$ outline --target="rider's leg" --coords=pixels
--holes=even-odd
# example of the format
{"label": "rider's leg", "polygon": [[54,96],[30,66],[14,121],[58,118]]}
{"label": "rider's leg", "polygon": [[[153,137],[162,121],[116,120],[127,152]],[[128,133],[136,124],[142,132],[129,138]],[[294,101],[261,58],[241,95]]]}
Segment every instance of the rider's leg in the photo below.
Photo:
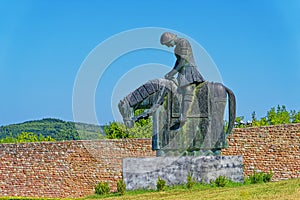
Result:
{"label": "rider's leg", "polygon": [[187,115],[189,111],[193,98],[193,91],[195,87],[194,83],[189,85],[185,86],[181,88],[182,90],[182,102],[181,106],[182,106],[181,110],[181,114],[179,120],[180,123],[185,123],[187,119]]}

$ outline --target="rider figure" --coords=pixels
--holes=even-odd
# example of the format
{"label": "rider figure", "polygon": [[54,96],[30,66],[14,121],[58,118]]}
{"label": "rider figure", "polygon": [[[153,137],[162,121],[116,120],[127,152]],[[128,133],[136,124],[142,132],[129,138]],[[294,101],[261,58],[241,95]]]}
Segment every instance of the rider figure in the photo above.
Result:
{"label": "rider figure", "polygon": [[168,47],[174,47],[175,45],[174,53],[176,57],[176,62],[172,70],[165,75],[165,79],[172,79],[175,74],[178,73],[177,79],[179,88],[182,94],[181,113],[179,120],[179,122],[182,126],[186,121],[188,110],[192,101],[193,97],[193,91],[196,85],[204,81],[203,77],[198,70],[193,56],[192,49],[190,43],[186,39],[182,38],[178,38],[177,35],[169,32],[166,32],[161,35],[160,42],[162,45],[166,45]]}

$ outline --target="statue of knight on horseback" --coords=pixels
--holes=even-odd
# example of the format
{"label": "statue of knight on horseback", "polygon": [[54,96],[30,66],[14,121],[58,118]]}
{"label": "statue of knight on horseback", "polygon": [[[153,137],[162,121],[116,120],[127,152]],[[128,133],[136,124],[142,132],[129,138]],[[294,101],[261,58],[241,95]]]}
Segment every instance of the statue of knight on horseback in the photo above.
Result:
{"label": "statue of knight on horseback", "polygon": [[[159,79],[151,80],[147,82],[121,100],[118,106],[124,122],[128,128],[133,127],[134,122],[142,118],[146,118],[152,116],[153,127],[152,144],[152,149],[157,151],[157,156],[202,155],[219,155],[222,149],[228,145],[226,139],[230,133],[234,125],[236,104],[234,95],[232,91],[220,83],[208,82],[204,80],[197,68],[190,43],[185,38],[178,38],[175,34],[168,32],[161,34],[160,43],[169,47],[175,47],[174,52],[176,58],[176,62],[172,70],[165,75],[164,79]],[[229,104],[229,118],[227,130],[224,126],[224,113],[227,100],[227,95]],[[134,117],[134,111],[138,109],[145,109],[144,113]],[[177,80],[173,79],[175,74],[177,74]]]}
{"label": "statue of knight on horseback", "polygon": [[187,40],[183,38],[179,38],[174,33],[166,32],[162,34],[160,41],[162,45],[166,45],[167,47],[171,47],[175,46],[174,53],[177,59],[173,69],[168,73],[165,76],[166,79],[171,79],[177,72],[178,74],[177,78],[178,84],[178,90],[182,95],[181,112],[179,122],[181,126],[185,123],[188,110],[192,101],[193,97],[193,91],[196,85],[200,83],[204,82],[204,80],[200,73],[197,69],[194,59],[191,46]]}

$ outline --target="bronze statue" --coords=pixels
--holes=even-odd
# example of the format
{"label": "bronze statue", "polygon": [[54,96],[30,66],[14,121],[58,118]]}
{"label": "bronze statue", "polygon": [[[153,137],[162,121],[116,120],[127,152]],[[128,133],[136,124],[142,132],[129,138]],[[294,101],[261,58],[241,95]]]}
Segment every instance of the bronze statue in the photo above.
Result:
{"label": "bronze statue", "polygon": [[175,74],[178,73],[177,79],[178,83],[179,91],[182,95],[182,101],[181,114],[179,120],[181,126],[185,123],[187,115],[188,110],[192,101],[193,95],[193,91],[196,85],[200,83],[204,82],[204,80],[197,68],[190,43],[184,38],[179,38],[174,33],[166,32],[161,35],[160,42],[162,45],[166,45],[168,47],[174,47],[175,45],[174,53],[176,57],[176,62],[172,70],[165,75],[165,79],[172,79]]}
{"label": "bronze statue", "polygon": [[[236,104],[235,97],[232,91],[220,83],[209,82],[205,81],[197,69],[190,44],[186,39],[179,38],[173,33],[166,32],[162,35],[160,40],[161,44],[171,47],[176,46],[174,52],[177,59],[174,67],[170,72],[165,75],[165,79],[156,79],[148,81],[122,99],[118,106],[124,122],[128,128],[133,127],[134,123],[141,118],[145,118],[152,116],[153,127],[152,144],[152,149],[157,151],[157,156],[180,155],[220,155],[221,149],[226,147],[227,143],[226,139],[234,126],[236,110]],[[229,107],[229,117],[227,131],[224,126],[224,114],[227,98]],[[146,109],[143,113],[137,116],[133,115],[137,109]],[[177,81],[172,77],[178,72]]]}

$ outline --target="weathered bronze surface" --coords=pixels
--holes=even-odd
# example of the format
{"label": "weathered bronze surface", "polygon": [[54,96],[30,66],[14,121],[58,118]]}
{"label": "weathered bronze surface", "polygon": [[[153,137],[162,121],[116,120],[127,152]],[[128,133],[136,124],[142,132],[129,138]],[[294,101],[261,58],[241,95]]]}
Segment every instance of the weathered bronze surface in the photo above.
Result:
{"label": "weathered bronze surface", "polygon": [[[230,133],[234,125],[236,105],[235,97],[232,91],[220,83],[208,82],[204,80],[197,68],[194,59],[191,46],[187,40],[183,38],[179,38],[173,33],[167,32],[161,35],[161,44],[171,47],[175,46],[174,53],[176,57],[176,62],[172,70],[165,75],[165,79],[157,79],[148,81],[121,100],[119,104],[119,109],[124,121],[125,125],[129,128],[133,126],[135,121],[152,116],[153,125],[152,146],[153,150],[157,150],[157,156],[200,155],[220,155],[221,149],[227,146],[226,138]],[[227,98],[229,103],[229,118],[227,131],[225,134],[224,119],[224,114]],[[138,109],[146,109],[145,112],[138,116],[134,116],[134,111]],[[173,76],[177,74],[177,81]]]}
{"label": "weathered bronze surface", "polygon": [[[182,95],[178,93],[178,88],[175,81],[164,79],[155,79],[147,82],[121,100],[119,104],[119,110],[127,127],[132,127],[135,121],[141,118],[145,118],[152,116],[153,125],[152,148],[158,151],[158,155],[218,155],[221,149],[227,146],[226,138],[230,133],[234,125],[236,104],[234,95],[231,90],[220,83],[206,82],[197,85],[193,91],[193,97],[192,102],[187,114],[187,119],[183,127],[179,126],[178,120],[180,116]],[[227,98],[229,102],[229,121],[227,131],[225,134],[224,121],[224,114]],[[146,109],[145,112],[138,116],[134,116],[134,111],[141,108]]]}

